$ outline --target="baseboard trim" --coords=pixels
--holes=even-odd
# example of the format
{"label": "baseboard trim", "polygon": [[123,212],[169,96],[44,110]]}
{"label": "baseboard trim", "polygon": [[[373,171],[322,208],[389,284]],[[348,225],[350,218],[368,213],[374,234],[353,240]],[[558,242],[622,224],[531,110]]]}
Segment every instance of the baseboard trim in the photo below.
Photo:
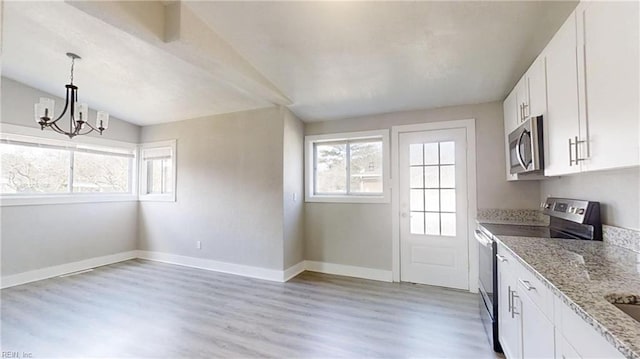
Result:
{"label": "baseboard trim", "polygon": [[331,263],[306,260],[305,263],[305,269],[309,271],[324,273],[329,274],[346,276],[365,279],[375,280],[379,281],[392,282],[392,272],[390,271],[370,268],[346,265]]}
{"label": "baseboard trim", "polygon": [[200,258],[172,254],[161,252],[139,250],[137,257],[143,259],[161,262],[195,268],[219,272],[272,281],[283,282],[283,271],[263,268],[259,267],[236,264]]}
{"label": "baseboard trim", "polygon": [[106,265],[133,259],[137,257],[137,251],[128,251],[104,256],[91,258],[79,261],[44,268],[1,277],[0,282],[0,288],[6,288],[67,274]]}
{"label": "baseboard trim", "polygon": [[283,272],[282,281],[286,282],[295,277],[306,270],[306,263],[304,260],[288,268]]}
{"label": "baseboard trim", "polygon": [[135,250],[105,256],[97,257],[79,261],[1,277],[0,282],[0,288],[6,288],[72,273],[128,260],[137,258],[224,273],[278,282],[286,282],[295,277],[306,270],[315,272],[388,282],[392,282],[392,271],[315,261],[301,261],[283,271],[250,266],[199,258],[152,251]]}

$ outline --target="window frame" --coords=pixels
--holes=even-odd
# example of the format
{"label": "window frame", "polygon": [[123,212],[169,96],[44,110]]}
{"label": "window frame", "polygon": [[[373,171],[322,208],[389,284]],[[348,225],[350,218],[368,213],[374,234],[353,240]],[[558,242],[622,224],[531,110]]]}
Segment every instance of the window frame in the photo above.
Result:
{"label": "window frame", "polygon": [[137,191],[137,167],[138,157],[137,144],[133,143],[111,140],[86,136],[72,140],[62,138],[59,134],[48,131],[43,131],[39,129],[9,124],[0,124],[0,138],[11,140],[58,147],[70,150],[70,178],[73,178],[73,159],[74,149],[80,145],[103,147],[106,155],[111,148],[114,153],[122,152],[129,153],[133,156],[129,166],[129,192],[125,193],[93,192],[73,192],[73,182],[69,183],[69,192],[63,193],[15,194],[0,194],[0,207],[11,206],[39,205],[56,204],[136,201],[138,196]]}
{"label": "window frame", "polygon": [[[177,141],[173,138],[172,140],[160,141],[145,143],[139,145],[138,168],[139,166],[139,180],[138,199],[141,201],[155,201],[176,202],[177,176]],[[148,171],[147,165],[145,165],[144,154],[145,150],[157,149],[159,148],[170,148],[171,152],[171,165],[172,191],[169,193],[147,193],[149,184]]]}
{"label": "window frame", "polygon": [[[390,203],[390,175],[389,130],[377,130],[316,135],[305,136],[305,202],[348,203]],[[382,193],[346,193],[342,194],[328,193],[315,193],[316,181],[316,155],[315,150],[316,144],[343,142],[347,144],[346,157],[346,165],[349,169],[351,160],[349,152],[349,144],[356,142],[365,142],[369,140],[382,140]],[[350,185],[350,180],[349,171],[347,168],[347,192]]]}

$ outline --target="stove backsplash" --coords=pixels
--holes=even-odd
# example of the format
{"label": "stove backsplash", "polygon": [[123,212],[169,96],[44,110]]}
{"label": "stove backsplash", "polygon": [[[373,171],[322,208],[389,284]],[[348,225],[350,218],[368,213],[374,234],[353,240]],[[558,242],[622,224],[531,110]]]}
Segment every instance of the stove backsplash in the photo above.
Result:
{"label": "stove backsplash", "polygon": [[541,211],[536,209],[477,209],[477,220],[482,222],[501,223],[525,224],[536,225],[548,225],[549,219],[547,216],[543,215]]}

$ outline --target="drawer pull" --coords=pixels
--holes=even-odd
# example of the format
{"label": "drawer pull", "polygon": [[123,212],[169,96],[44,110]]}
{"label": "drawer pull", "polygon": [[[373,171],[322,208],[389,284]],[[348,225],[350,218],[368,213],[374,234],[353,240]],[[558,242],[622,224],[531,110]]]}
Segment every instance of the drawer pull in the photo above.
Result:
{"label": "drawer pull", "polygon": [[519,279],[520,282],[528,291],[535,290],[537,289],[533,286],[532,286],[530,282],[525,280]]}
{"label": "drawer pull", "polygon": [[519,315],[520,313],[516,311],[515,300],[515,298],[519,298],[515,291],[512,291],[511,294],[511,298],[512,303],[511,310],[511,317],[515,319],[515,315]]}
{"label": "drawer pull", "polygon": [[496,254],[497,259],[501,262],[508,262],[508,261],[505,257],[498,254]]}

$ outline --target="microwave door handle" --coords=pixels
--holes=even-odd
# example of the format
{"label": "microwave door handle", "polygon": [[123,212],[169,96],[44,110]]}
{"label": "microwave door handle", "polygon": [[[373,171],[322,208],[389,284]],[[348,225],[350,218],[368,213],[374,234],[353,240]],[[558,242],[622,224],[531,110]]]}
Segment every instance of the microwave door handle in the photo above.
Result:
{"label": "microwave door handle", "polygon": [[522,139],[526,131],[523,131],[518,138],[516,145],[516,156],[518,161],[523,168],[524,169],[526,170],[528,166],[526,165],[525,164],[521,154],[521,145]]}

